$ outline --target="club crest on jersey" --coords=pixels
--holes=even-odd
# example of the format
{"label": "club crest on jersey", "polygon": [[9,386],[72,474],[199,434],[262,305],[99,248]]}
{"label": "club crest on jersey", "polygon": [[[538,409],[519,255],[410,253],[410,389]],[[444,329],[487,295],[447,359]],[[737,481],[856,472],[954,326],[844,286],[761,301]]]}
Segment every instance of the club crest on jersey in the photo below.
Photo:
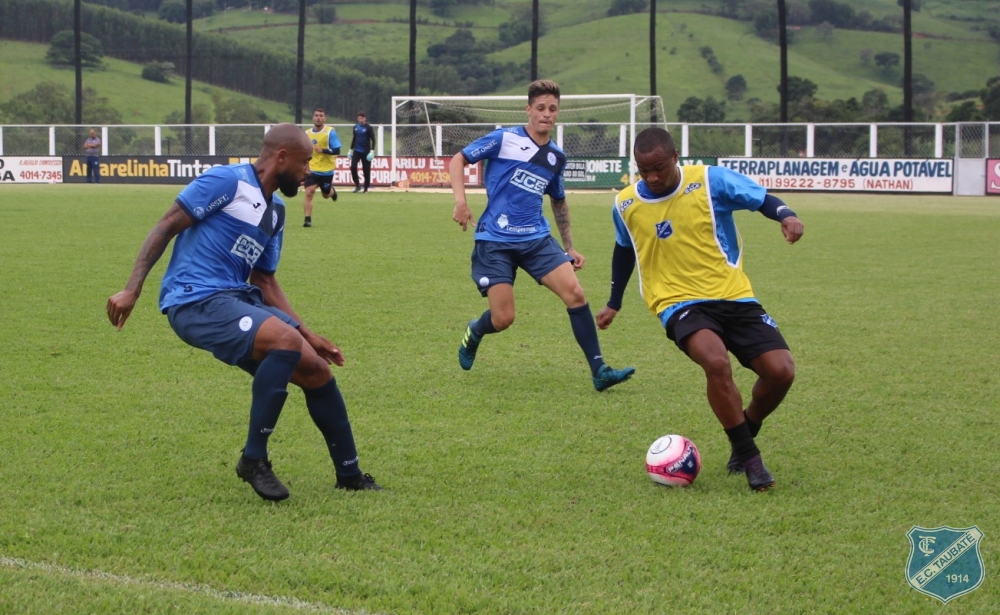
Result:
{"label": "club crest on jersey", "polygon": [[687,185],[683,193],[685,195],[693,191],[702,187],[702,183],[692,183]]}
{"label": "club crest on jersey", "polygon": [[955,597],[971,592],[980,586],[984,578],[984,565],[980,551],[980,544],[984,535],[978,527],[956,528],[946,526],[931,528],[913,526],[906,535],[910,545],[910,553],[906,566],[906,580],[912,588],[946,603]]}
{"label": "club crest on jersey", "polygon": [[232,253],[242,257],[252,268],[263,252],[263,246],[252,238],[246,235],[241,235],[236,242],[231,250]]}
{"label": "club crest on jersey", "polygon": [[508,218],[505,214],[501,214],[497,220],[497,226],[501,229],[505,229],[509,223]]}
{"label": "club crest on jersey", "polygon": [[656,224],[656,233],[657,237],[661,239],[665,239],[671,236],[674,232],[670,220],[668,220]]}
{"label": "club crest on jersey", "polygon": [[539,195],[543,194],[549,182],[545,179],[529,172],[523,169],[518,169],[511,178],[510,183],[528,192]]}
{"label": "club crest on jersey", "polygon": [[547,160],[548,162],[551,166],[555,166],[557,161],[555,154],[552,152],[548,152],[547,156]]}

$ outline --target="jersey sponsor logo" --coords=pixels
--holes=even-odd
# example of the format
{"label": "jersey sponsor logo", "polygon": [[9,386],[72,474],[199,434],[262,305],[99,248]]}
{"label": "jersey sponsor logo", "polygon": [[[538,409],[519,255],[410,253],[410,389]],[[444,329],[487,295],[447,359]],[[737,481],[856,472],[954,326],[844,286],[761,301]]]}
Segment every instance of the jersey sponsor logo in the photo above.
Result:
{"label": "jersey sponsor logo", "polygon": [[474,159],[488,152],[497,145],[497,141],[495,139],[469,153]]}
{"label": "jersey sponsor logo", "polygon": [[503,231],[511,233],[534,233],[538,230],[537,226],[509,226],[509,220],[506,214],[501,214],[497,219],[497,226]]}
{"label": "jersey sponsor logo", "polygon": [[230,252],[244,258],[252,268],[263,252],[263,246],[252,238],[246,235],[240,235]]}
{"label": "jersey sponsor logo", "polygon": [[543,195],[549,181],[537,175],[531,173],[523,169],[518,169],[510,180],[510,183],[532,194]]}
{"label": "jersey sponsor logo", "polygon": [[620,211],[623,212],[635,202],[635,198],[629,198],[621,203],[620,206]]}
{"label": "jersey sponsor logo", "polygon": [[211,213],[229,201],[229,195],[227,194],[219,197],[213,201],[206,207],[207,213]]}
{"label": "jersey sponsor logo", "polygon": [[552,152],[548,152],[547,156],[547,160],[550,165],[555,166],[557,161],[555,154]]}
{"label": "jersey sponsor logo", "polygon": [[671,236],[674,232],[671,224],[671,221],[667,220],[656,224],[656,234],[659,239],[665,239]]}
{"label": "jersey sponsor logo", "polygon": [[688,184],[683,193],[685,195],[693,191],[702,187],[702,183],[690,183],[692,184]]}

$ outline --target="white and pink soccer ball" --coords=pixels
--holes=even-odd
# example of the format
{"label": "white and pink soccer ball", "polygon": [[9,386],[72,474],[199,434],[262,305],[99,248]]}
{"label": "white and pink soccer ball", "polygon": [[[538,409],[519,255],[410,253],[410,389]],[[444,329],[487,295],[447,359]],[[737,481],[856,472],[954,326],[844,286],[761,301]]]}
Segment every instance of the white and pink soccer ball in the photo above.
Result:
{"label": "white and pink soccer ball", "polygon": [[701,468],[700,454],[694,443],[685,437],[678,435],[665,435],[653,442],[646,455],[646,469],[651,479],[656,483],[669,486],[688,486],[693,483]]}

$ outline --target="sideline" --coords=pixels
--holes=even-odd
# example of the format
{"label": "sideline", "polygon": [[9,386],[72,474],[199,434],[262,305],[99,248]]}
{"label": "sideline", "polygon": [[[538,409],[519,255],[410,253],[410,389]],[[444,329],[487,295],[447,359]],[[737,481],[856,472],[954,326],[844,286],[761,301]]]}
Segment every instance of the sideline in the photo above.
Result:
{"label": "sideline", "polygon": [[114,574],[101,571],[79,570],[62,566],[7,557],[0,555],[0,568],[11,568],[45,573],[89,581],[99,581],[119,586],[132,586],[149,589],[176,591],[203,596],[221,601],[290,608],[301,611],[337,615],[377,615],[367,610],[348,610],[328,606],[324,604],[304,601],[293,597],[271,596],[228,590],[219,590],[207,585],[160,580]]}

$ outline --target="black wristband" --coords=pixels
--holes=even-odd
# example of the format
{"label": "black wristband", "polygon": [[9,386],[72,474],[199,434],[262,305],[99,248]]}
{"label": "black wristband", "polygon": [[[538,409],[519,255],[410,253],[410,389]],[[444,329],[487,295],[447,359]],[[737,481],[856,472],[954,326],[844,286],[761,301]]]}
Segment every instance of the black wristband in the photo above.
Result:
{"label": "black wristband", "polygon": [[763,215],[768,218],[779,222],[786,218],[796,216],[795,212],[786,206],[782,200],[770,194],[766,194],[763,203],[758,211]]}

